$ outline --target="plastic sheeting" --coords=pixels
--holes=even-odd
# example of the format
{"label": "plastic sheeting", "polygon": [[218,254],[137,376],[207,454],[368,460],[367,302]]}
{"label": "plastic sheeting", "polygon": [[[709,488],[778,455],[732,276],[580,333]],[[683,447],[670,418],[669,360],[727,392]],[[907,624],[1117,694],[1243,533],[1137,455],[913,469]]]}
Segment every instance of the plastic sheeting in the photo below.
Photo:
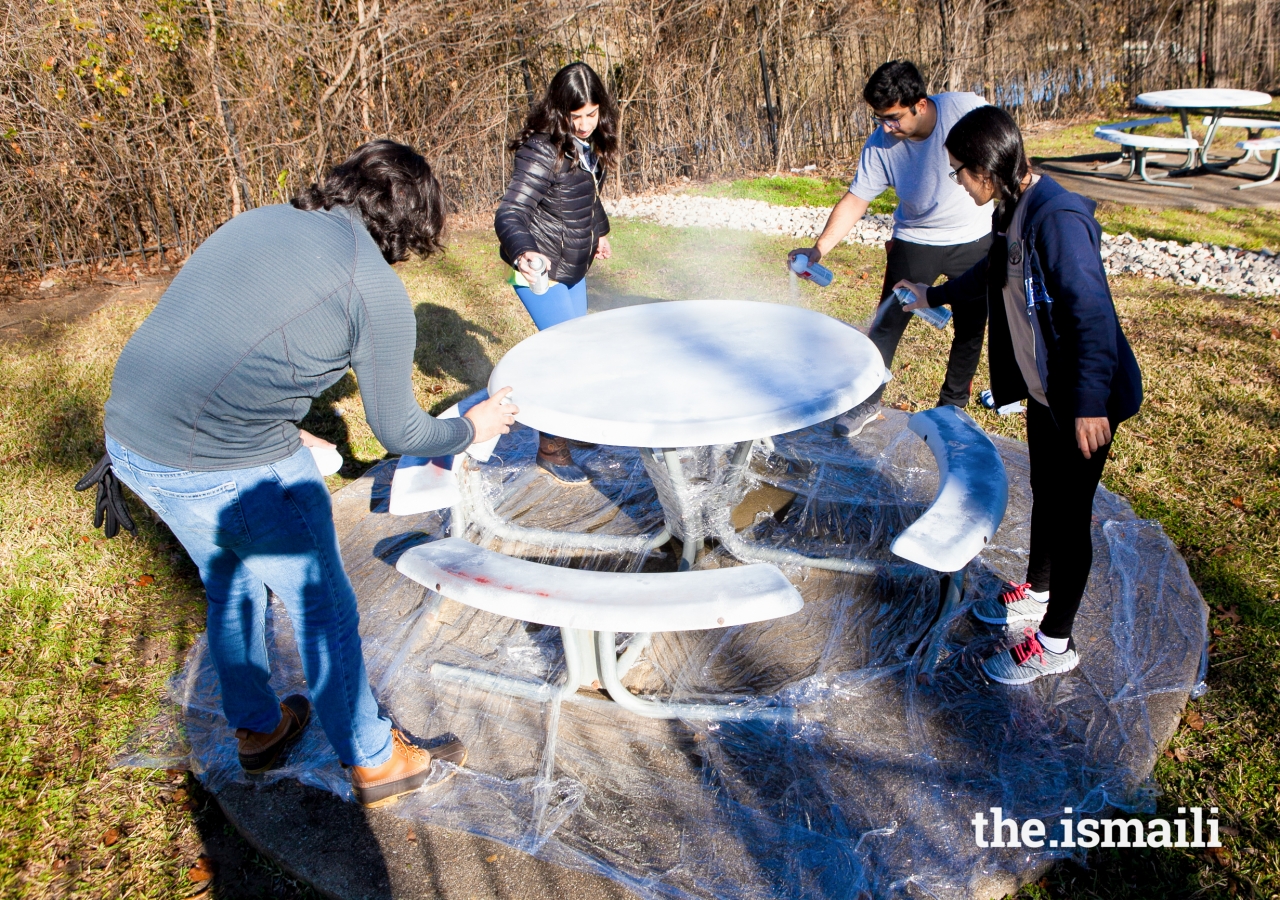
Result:
{"label": "plastic sheeting", "polygon": [[[401,726],[420,738],[457,734],[471,747],[468,765],[449,781],[399,801],[396,815],[489,837],[560,864],[604,873],[647,897],[734,898],[999,897],[1075,850],[979,848],[970,822],[977,811],[1057,822],[1068,805],[1079,816],[1154,809],[1153,765],[1191,691],[1202,690],[1207,611],[1182,561],[1157,524],[1137,519],[1126,501],[1100,488],[1095,500],[1095,563],[1074,633],[1083,662],[1073,673],[1015,689],[985,682],[978,662],[1013,638],[969,616],[972,600],[1025,573],[1030,496],[1025,445],[997,439],[1010,479],[1010,509],[994,541],[969,567],[962,607],[935,631],[942,656],[932,679],[920,669],[939,607],[939,576],[900,564],[870,575],[783,567],[806,601],[803,611],[782,619],[734,628],[657,635],[626,681],[633,690],[687,700],[737,693],[775,696],[798,711],[794,724],[704,723],[640,719],[585,691],[564,704],[537,704],[430,678],[435,661],[552,683],[564,672],[558,632],[470,609],[400,577],[393,565],[405,548],[446,535],[449,512],[402,518],[385,514],[391,462],[335,496],[335,518],[360,605],[366,659],[377,698]],[[899,412],[852,441],[833,439],[828,424],[778,438],[772,455],[757,446],[738,490],[717,476],[732,448],[686,452],[686,484],[671,501],[704,509],[765,482],[797,495],[781,514],[761,513],[741,535],[745,541],[812,554],[892,561],[887,546],[931,502],[938,478],[930,455]],[[661,507],[640,452],[620,447],[574,451],[593,476],[592,487],[561,487],[532,466],[535,433],[519,428],[479,470],[481,490],[501,517],[526,525],[619,534],[651,534],[663,524]],[[170,687],[171,708],[138,737],[127,765],[189,766],[211,790],[244,779],[204,644],[198,643]],[[496,539],[471,525],[470,539],[544,562],[618,570],[675,569],[675,549],[607,554],[522,546]],[[349,785],[320,728],[312,726],[273,778],[295,778],[350,799]],[[287,614],[275,603],[272,624],[274,683],[280,693],[304,689]],[[698,567],[735,565],[713,541]]]}

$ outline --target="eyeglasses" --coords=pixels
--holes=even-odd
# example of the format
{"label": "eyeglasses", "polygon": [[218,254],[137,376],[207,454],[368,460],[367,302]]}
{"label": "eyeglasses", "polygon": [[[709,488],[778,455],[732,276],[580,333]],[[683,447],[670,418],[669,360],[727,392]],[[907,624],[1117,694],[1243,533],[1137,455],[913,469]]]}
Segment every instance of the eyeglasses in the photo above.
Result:
{"label": "eyeglasses", "polygon": [[893,116],[882,116],[872,113],[873,122],[878,126],[883,126],[891,130],[900,130],[902,126],[901,120],[905,113],[900,114]]}
{"label": "eyeglasses", "polygon": [[949,171],[949,178],[955,183],[960,184],[959,173],[965,169],[966,165],[963,164],[954,170]]}

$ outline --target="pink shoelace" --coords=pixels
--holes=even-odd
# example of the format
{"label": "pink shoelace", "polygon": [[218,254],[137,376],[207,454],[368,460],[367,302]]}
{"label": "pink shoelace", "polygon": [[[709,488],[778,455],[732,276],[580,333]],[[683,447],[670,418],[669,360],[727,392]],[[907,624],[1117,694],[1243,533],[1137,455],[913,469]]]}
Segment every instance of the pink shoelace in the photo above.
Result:
{"label": "pink shoelace", "polygon": [[1017,584],[1010,582],[1008,585],[1008,589],[1000,594],[999,598],[1004,604],[1008,605],[1017,602],[1026,598],[1026,591],[1030,589],[1030,583]]}
{"label": "pink shoelace", "polygon": [[1024,632],[1026,639],[1020,644],[1011,649],[1011,653],[1017,665],[1022,665],[1033,656],[1038,656],[1042,665],[1044,661],[1044,648],[1037,639],[1034,629],[1028,627]]}

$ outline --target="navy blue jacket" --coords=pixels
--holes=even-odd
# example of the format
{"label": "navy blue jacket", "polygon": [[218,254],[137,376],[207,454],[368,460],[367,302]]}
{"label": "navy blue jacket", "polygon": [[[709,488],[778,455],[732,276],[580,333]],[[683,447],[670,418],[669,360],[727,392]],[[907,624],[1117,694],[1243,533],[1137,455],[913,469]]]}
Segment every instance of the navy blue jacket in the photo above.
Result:
{"label": "navy blue jacket", "polygon": [[[1035,356],[1044,390],[1058,427],[1071,432],[1076,417],[1107,417],[1113,426],[1137,413],[1142,401],[1141,371],[1118,321],[1100,254],[1101,228],[1092,215],[1097,203],[1067,190],[1045,175],[1026,197],[1021,240],[1027,308],[1035,338]],[[988,257],[957,278],[928,290],[929,305],[987,303],[989,311],[989,361],[992,393],[998,407],[1030,396],[1015,358],[1002,291],[989,276]]]}

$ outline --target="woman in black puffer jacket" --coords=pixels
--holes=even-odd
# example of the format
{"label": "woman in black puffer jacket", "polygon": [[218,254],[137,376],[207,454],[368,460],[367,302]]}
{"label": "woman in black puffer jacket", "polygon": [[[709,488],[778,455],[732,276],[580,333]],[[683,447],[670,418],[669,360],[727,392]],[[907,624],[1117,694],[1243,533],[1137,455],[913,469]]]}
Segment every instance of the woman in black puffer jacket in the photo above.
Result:
{"label": "woman in black puffer jacket", "polygon": [[[513,176],[496,212],[495,223],[502,259],[513,268],[511,283],[539,330],[587,313],[586,275],[594,259],[610,258],[609,223],[600,198],[600,186],[616,152],[617,111],[597,73],[580,61],[562,68],[553,78],[542,101],[533,108],[520,135],[509,146],[516,153]],[[565,439],[541,434],[537,463],[556,478],[567,483],[586,483],[588,474],[573,462]],[[532,290],[539,271],[547,272],[550,286],[540,295]]]}

